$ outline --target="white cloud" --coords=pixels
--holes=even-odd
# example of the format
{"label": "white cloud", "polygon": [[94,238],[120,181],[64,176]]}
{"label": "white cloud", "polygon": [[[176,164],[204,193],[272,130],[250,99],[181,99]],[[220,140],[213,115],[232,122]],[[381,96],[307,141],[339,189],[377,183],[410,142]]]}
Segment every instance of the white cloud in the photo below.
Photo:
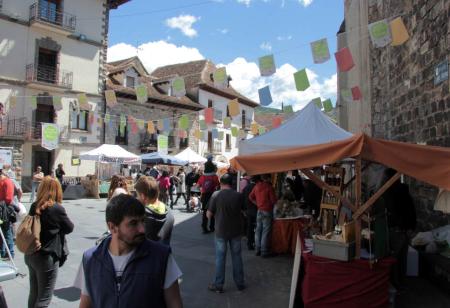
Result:
{"label": "white cloud", "polygon": [[184,46],[180,46],[161,40],[159,41],[144,43],[137,47],[128,44],[122,43],[117,44],[108,48],[108,62],[114,61],[131,57],[138,55],[140,59],[148,71],[151,72],[158,67],[166,65],[204,59],[204,57],[197,48]]}
{"label": "white cloud", "polygon": [[285,36],[279,36],[278,35],[277,40],[282,41],[291,40],[293,38],[292,35],[289,35]]}
{"label": "white cloud", "polygon": [[305,7],[309,6],[313,1],[314,0],[299,0],[299,4],[300,3]]}
{"label": "white cloud", "polygon": [[222,28],[224,29],[218,29],[216,30],[222,34],[226,34],[230,31],[226,28]]}
{"label": "white cloud", "polygon": [[245,4],[248,8],[250,5],[252,0],[237,0],[238,3]]}
{"label": "white cloud", "polygon": [[262,44],[261,42],[260,48],[263,50],[267,51],[271,51],[272,49],[272,45],[268,42],[263,42]]}
{"label": "white cloud", "polygon": [[173,17],[166,20],[166,25],[171,28],[173,29],[177,29],[181,30],[183,34],[191,38],[197,36],[197,31],[193,28],[193,24],[199,20],[200,20],[200,17],[198,17],[190,15],[181,15],[177,17]]}
{"label": "white cloud", "polygon": [[258,89],[266,85],[270,86],[273,102],[270,107],[280,107],[282,102],[285,104],[292,104],[295,110],[301,109],[314,98],[319,97],[323,99],[331,98],[335,101],[337,85],[337,75],[335,74],[328,78],[324,79],[320,78],[316,73],[308,69],[307,72],[311,86],[305,91],[296,91],[293,74],[298,70],[290,64],[286,63],[279,67],[274,75],[267,77],[261,77],[257,64],[253,62],[249,62],[245,59],[240,57],[226,65],[227,69],[227,73],[231,75],[232,79],[231,83],[239,92],[252,99],[259,102]]}

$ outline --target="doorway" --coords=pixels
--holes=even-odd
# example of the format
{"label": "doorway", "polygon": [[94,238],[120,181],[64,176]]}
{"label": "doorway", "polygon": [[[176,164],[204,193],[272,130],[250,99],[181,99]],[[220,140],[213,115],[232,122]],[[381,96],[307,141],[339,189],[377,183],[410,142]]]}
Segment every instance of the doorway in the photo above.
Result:
{"label": "doorway", "polygon": [[45,175],[49,175],[52,168],[53,162],[53,151],[49,151],[45,149],[40,146],[33,146],[32,149],[32,172],[33,174],[36,170],[37,165],[42,167],[42,171]]}

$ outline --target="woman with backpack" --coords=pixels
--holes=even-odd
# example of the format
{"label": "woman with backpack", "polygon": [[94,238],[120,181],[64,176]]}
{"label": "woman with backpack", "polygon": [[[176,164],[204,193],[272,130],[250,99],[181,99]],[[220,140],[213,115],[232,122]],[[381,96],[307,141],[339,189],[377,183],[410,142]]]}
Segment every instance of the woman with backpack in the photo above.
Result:
{"label": "woman with backpack", "polygon": [[200,177],[196,185],[200,187],[201,195],[202,213],[203,211],[202,220],[202,228],[204,234],[215,231],[215,221],[212,217],[209,222],[209,230],[208,227],[208,219],[206,213],[207,213],[208,205],[209,200],[214,192],[216,191],[220,184],[218,177],[216,174],[217,168],[212,160],[208,160],[205,164],[204,174],[200,176]]}
{"label": "woman with backpack", "polygon": [[35,253],[25,255],[25,262],[29,270],[30,291],[28,299],[28,307],[48,307],[51,301],[57,277],[58,268],[62,266],[68,254],[66,245],[65,236],[73,231],[74,225],[68,217],[65,210],[62,206],[62,189],[58,180],[49,176],[45,176],[39,186],[36,201],[31,205],[29,213],[30,216],[38,215],[40,219],[41,229],[39,237],[41,246]]}

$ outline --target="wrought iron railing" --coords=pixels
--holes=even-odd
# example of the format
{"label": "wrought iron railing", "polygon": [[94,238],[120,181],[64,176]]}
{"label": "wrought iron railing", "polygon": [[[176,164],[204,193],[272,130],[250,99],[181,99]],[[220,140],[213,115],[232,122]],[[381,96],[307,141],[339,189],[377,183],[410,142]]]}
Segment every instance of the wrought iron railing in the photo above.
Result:
{"label": "wrought iron railing", "polygon": [[38,64],[39,65],[31,64],[26,65],[26,81],[41,82],[61,86],[69,88],[72,88],[73,77],[73,73],[68,71],[64,70],[59,71],[57,67]]}
{"label": "wrought iron railing", "polygon": [[220,141],[214,141],[213,143],[213,147],[212,152],[216,154],[218,153],[222,153],[222,142]]}
{"label": "wrought iron railing", "polygon": [[0,119],[0,136],[14,136],[18,137],[21,136],[26,137],[27,134],[29,130],[29,123],[25,117],[21,117],[23,118],[16,118],[12,119],[6,118]]}
{"label": "wrought iron railing", "polygon": [[52,8],[53,4],[47,1],[38,1],[40,2],[33,3],[30,7],[30,22],[35,21],[41,21],[55,25],[67,30],[71,31],[75,31],[76,25],[76,16],[59,10],[53,7]]}

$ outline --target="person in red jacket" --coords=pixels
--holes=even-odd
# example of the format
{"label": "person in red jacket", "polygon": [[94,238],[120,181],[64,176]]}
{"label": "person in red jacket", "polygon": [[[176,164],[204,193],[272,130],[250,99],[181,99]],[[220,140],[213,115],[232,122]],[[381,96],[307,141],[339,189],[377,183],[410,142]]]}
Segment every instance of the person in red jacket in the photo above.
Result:
{"label": "person in red jacket", "polygon": [[203,212],[202,219],[202,228],[204,234],[215,231],[215,220],[213,216],[209,221],[209,230],[207,226],[208,224],[207,209],[208,211],[208,203],[212,195],[219,187],[220,183],[217,175],[216,174],[217,168],[213,162],[212,163],[212,156],[205,164],[204,174],[200,176],[199,181],[195,184],[200,188],[201,192],[201,196],[202,212]]}
{"label": "person in red jacket", "polygon": [[261,176],[262,181],[258,182],[250,193],[249,197],[250,201],[257,205],[257,209],[256,227],[255,238],[256,254],[257,256],[268,257],[271,255],[269,248],[270,234],[272,226],[273,214],[273,207],[277,200],[274,189],[271,183],[271,177],[268,173]]}
{"label": "person in red jacket", "polygon": [[[14,243],[12,229],[12,225],[15,221],[10,220],[10,213],[14,213],[14,209],[12,203],[14,196],[14,184],[0,169],[0,212],[2,213],[0,219],[2,220],[1,227],[5,237],[6,243],[10,251],[12,259],[14,256]],[[9,258],[6,249],[5,243],[1,243],[1,258]]]}

